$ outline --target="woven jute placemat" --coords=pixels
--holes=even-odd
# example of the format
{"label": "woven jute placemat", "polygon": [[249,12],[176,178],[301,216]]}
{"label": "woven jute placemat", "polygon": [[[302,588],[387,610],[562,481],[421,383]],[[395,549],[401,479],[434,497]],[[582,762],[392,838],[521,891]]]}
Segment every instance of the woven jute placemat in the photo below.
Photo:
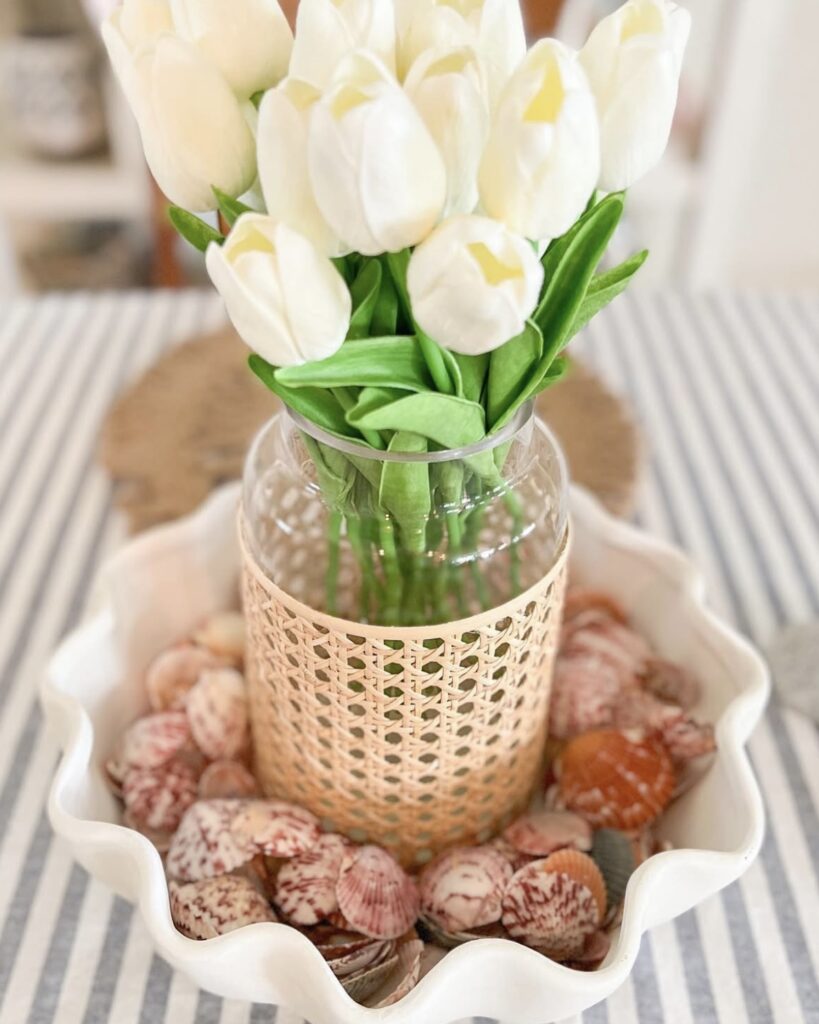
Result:
{"label": "woven jute placemat", "polygon": [[[239,478],[248,444],[262,424],[277,410],[278,402],[250,372],[246,364],[248,350],[232,330],[226,329],[190,340],[169,352],[117,400],[107,418],[101,436],[100,459],[117,484],[116,498],[134,532],[186,514],[198,506],[216,486]],[[628,405],[609,391],[597,375],[578,362],[569,376],[538,399],[538,410],[560,440],[568,460],[573,480],[591,489],[614,514],[627,515],[632,508],[641,460],[640,438]]]}

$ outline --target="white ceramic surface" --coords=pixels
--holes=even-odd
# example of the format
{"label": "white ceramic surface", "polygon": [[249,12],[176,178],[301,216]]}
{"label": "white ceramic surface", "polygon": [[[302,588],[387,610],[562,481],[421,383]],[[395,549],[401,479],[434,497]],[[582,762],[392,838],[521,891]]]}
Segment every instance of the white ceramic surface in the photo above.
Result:
{"label": "white ceramic surface", "polygon": [[137,905],[160,955],[203,987],[226,997],[283,1005],[315,1024],[447,1024],[473,1015],[497,1019],[506,1024],[546,1024],[577,1013],[616,991],[633,967],[643,932],[682,913],[741,876],[760,849],[764,826],[762,801],[744,747],[765,706],[769,688],[766,667],[752,648],[705,609],[703,580],[689,562],[677,552],[607,515],[589,495],[576,489],[571,497],[574,528],[573,574],[577,581],[593,583],[618,595],[659,652],[695,670],[706,686],[698,716],[716,722],[718,754],[712,767],[665,815],[661,829],[677,849],[651,858],[639,868],[629,883],[622,928],[603,967],[592,974],[569,970],[520,945],[500,940],[480,940],[451,951],[401,1003],[382,1010],[364,1010],[347,996],[317,952],[303,935],[284,925],[258,924],[204,943],[184,938],[172,925],[161,859],[147,839],[119,825],[119,807],[103,781],[100,765],[122,729],[146,708],[140,676],[153,655],[188,632],[208,612],[229,606],[237,600],[236,486],[220,491],[192,517],[138,538],[116,555],[106,569],[107,597],[100,612],[59,646],[42,689],[42,702],[64,751],[49,798],[52,825],[91,874]]}

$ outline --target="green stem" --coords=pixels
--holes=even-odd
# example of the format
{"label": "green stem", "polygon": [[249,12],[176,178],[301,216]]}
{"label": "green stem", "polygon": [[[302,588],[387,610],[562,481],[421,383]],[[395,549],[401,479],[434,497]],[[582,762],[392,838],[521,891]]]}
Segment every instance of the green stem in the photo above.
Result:
{"label": "green stem", "polygon": [[373,587],[372,568],[366,555],[362,538],[360,520],[354,516],[347,519],[347,534],[358,563],[361,575],[359,598],[359,616],[362,622],[367,622],[369,618],[370,600]]}
{"label": "green stem", "polygon": [[417,335],[421,351],[437,390],[444,394],[451,395],[456,392],[448,370],[440,347],[431,339],[419,331]]}
{"label": "green stem", "polygon": [[[356,404],[356,400],[350,388],[341,386],[331,389],[332,393],[339,403],[343,411],[346,413]],[[360,431],[366,442],[378,450],[385,450],[387,446],[380,434],[376,431],[362,428]]]}
{"label": "green stem", "polygon": [[384,618],[386,625],[399,624],[401,616],[402,578],[398,562],[398,556],[396,548],[394,527],[391,520],[385,518],[380,521],[379,528],[380,543],[383,554],[382,561],[385,580]]}
{"label": "green stem", "polygon": [[506,489],[503,500],[512,518],[512,525],[510,549],[510,572],[512,592],[509,599],[516,597],[522,590],[520,571],[520,562],[519,539],[523,526],[523,515],[519,496],[512,491]]}
{"label": "green stem", "polygon": [[448,538],[448,550],[447,557],[451,591],[457,607],[459,617],[467,617],[468,611],[461,582],[461,566],[455,562],[460,554],[463,534],[460,517],[457,512],[449,512],[446,517],[446,526]]}
{"label": "green stem", "polygon": [[338,577],[340,558],[340,545],[341,529],[343,518],[339,512],[331,512],[328,523],[328,556],[326,578],[326,597],[328,614],[338,615],[337,592]]}

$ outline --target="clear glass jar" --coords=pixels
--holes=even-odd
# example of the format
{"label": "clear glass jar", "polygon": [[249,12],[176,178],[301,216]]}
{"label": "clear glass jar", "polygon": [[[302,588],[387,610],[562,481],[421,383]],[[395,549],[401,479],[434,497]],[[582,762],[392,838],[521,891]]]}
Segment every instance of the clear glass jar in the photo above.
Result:
{"label": "clear glass jar", "polygon": [[498,606],[526,591],[550,571],[563,546],[567,525],[567,474],[563,456],[552,434],[535,415],[531,402],[502,431],[460,451],[383,452],[332,435],[287,409],[272,419],[257,436],[246,461],[243,486],[244,541],[260,569],[283,591],[313,609],[353,621],[378,625],[421,626],[463,619]]}

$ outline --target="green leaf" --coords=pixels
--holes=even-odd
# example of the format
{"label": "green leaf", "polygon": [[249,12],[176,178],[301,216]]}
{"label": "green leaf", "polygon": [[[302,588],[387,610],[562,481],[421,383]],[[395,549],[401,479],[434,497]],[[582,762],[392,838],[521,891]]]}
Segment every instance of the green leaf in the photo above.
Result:
{"label": "green leaf", "polygon": [[381,266],[378,260],[372,259],[363,264],[350,288],[353,310],[347,337],[351,339],[360,339],[369,336],[372,318],[381,288],[382,272]]}
{"label": "green leaf", "polygon": [[226,239],[221,233],[199,218],[180,207],[171,205],[168,210],[169,219],[179,234],[199,251],[204,252],[212,242],[222,245]]}
{"label": "green leaf", "polygon": [[398,333],[398,322],[399,304],[398,295],[390,273],[382,273],[381,287],[373,314],[370,330],[374,336],[390,336]]}
{"label": "green leaf", "polygon": [[491,353],[487,394],[487,413],[490,426],[499,420],[529,382],[532,373],[538,366],[542,357],[544,344],[542,335],[536,324],[529,320],[521,334],[511,339]]}
{"label": "green leaf", "polygon": [[385,387],[408,391],[431,391],[433,386],[417,340],[411,337],[380,337],[362,339],[350,344],[344,344],[333,356],[317,362],[279,369],[276,373],[277,380],[288,387],[297,388],[308,386],[331,388],[347,386],[354,387]]}
{"label": "green leaf", "polygon": [[624,291],[637,271],[642,267],[649,255],[648,250],[643,250],[621,264],[604,273],[595,276],[590,283],[585,296],[571,328],[570,337],[576,336],[599,312]]}
{"label": "green leaf", "polygon": [[328,505],[335,510],[343,511],[355,480],[355,473],[340,453],[326,445],[321,443],[302,431],[301,438],[314,463],[323,497]]}
{"label": "green leaf", "polygon": [[463,397],[471,401],[480,402],[482,397],[484,385],[490,364],[490,353],[472,356],[454,353],[453,358],[459,368],[462,380]]}
{"label": "green leaf", "polygon": [[407,274],[411,253],[410,249],[406,248],[396,253],[386,253],[384,257],[397,293],[400,311],[408,325],[413,323],[410,300],[407,285]]}
{"label": "green leaf", "polygon": [[220,189],[213,187],[212,190],[217,201],[219,210],[231,228],[243,213],[255,212],[248,206],[237,199],[231,197]]}
{"label": "green leaf", "polygon": [[[424,550],[426,520],[431,510],[431,501],[429,475],[429,464],[421,462],[400,463],[387,461],[383,465],[379,498],[382,505],[397,521],[402,531],[402,540],[405,547],[419,552]],[[398,431],[393,437],[389,447],[389,452],[425,453],[428,448],[427,438],[410,432]]]}
{"label": "green leaf", "polygon": [[485,435],[485,422],[483,406],[458,397],[434,392],[426,392],[406,396],[380,405],[372,404],[365,408],[358,406],[348,414],[348,422],[355,427],[380,430],[407,431],[427,438],[446,449],[455,449],[478,443]]}
{"label": "green leaf", "polygon": [[572,227],[562,236],[554,240],[547,249],[541,261],[545,272],[544,279],[545,289],[547,289],[553,276],[573,241],[589,222],[601,216],[609,217],[609,211],[613,208],[620,210],[617,217],[618,223],[624,207],[625,192],[611,194],[599,203],[594,202],[594,194],[584,213]]}

